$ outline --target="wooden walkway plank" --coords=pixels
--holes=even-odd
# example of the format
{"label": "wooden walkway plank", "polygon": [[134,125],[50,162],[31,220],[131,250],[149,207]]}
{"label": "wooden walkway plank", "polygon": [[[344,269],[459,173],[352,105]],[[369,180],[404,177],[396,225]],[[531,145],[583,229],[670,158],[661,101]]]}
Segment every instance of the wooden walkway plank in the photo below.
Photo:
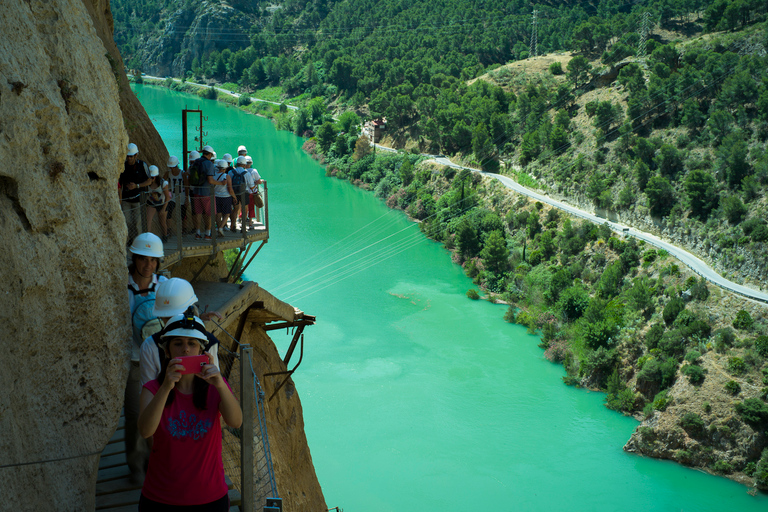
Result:
{"label": "wooden walkway plank", "polygon": [[96,488],[96,496],[104,495],[122,491],[141,489],[142,485],[138,484],[132,483],[129,476],[126,476],[116,479],[97,483]]}
{"label": "wooden walkway plank", "polygon": [[104,482],[125,477],[130,476],[130,471],[127,465],[123,465],[105,469],[99,469],[97,476],[97,482]]}
{"label": "wooden walkway plank", "polygon": [[102,452],[101,456],[102,458],[108,456],[114,455],[122,453],[125,453],[125,445],[124,441],[118,441],[120,442],[111,443],[106,446]]}
{"label": "wooden walkway plank", "polygon": [[117,492],[100,496],[96,496],[96,510],[100,510],[109,509],[115,507],[120,507],[133,505],[135,510],[138,504],[141,493],[141,489],[135,489],[126,491]]}
{"label": "wooden walkway plank", "polygon": [[102,456],[99,462],[99,469],[106,469],[118,466],[127,464],[126,456],[124,452],[119,454],[107,456],[106,457]]}

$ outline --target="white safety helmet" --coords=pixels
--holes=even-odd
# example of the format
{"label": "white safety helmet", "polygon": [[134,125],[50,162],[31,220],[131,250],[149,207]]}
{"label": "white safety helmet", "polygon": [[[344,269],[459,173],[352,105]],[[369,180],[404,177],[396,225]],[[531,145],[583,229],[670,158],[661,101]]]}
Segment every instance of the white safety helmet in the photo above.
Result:
{"label": "white safety helmet", "polygon": [[215,160],[215,166],[218,168],[226,168],[228,167],[228,163],[223,159],[219,159]]}
{"label": "white safety helmet", "polygon": [[178,165],[179,161],[177,157],[175,156],[170,156],[168,160],[167,165],[169,167],[175,167]]}
{"label": "white safety helmet", "polygon": [[149,166],[150,177],[155,177],[159,175],[159,170],[157,166],[153,165]]}
{"label": "white safety helmet", "polygon": [[253,159],[249,156],[245,156],[246,162],[246,163],[251,164],[253,163]]}
{"label": "white safety helmet", "polygon": [[129,249],[132,254],[158,258],[163,258],[164,256],[163,244],[161,239],[152,233],[146,232],[135,237]]}
{"label": "white safety helmet", "polygon": [[133,143],[129,143],[127,147],[127,156],[132,156],[138,154],[139,151],[137,145]]}
{"label": "white safety helmet", "polygon": [[233,157],[229,154],[227,153],[223,155],[222,159],[224,160],[229,164],[231,164],[233,161]]}
{"label": "white safety helmet", "polygon": [[153,315],[162,318],[172,317],[186,312],[188,308],[198,302],[198,299],[191,284],[186,280],[179,278],[172,278],[157,285]]}
{"label": "white safety helmet", "polygon": [[239,165],[245,165],[247,164],[247,160],[246,157],[243,156],[239,156],[237,159],[236,163]]}
{"label": "white safety helmet", "polygon": [[239,146],[237,152],[238,154],[243,153],[247,153],[247,150],[245,146],[244,145],[240,145],[242,146]]}
{"label": "white safety helmet", "polygon": [[204,324],[199,317],[191,315],[180,314],[174,316],[170,319],[161,333],[162,344],[166,349],[168,341],[175,337],[189,337],[198,340],[202,350],[205,350],[205,344],[207,341],[207,332]]}
{"label": "white safety helmet", "polygon": [[196,160],[200,158],[200,153],[194,150],[189,153],[188,160],[191,161]]}
{"label": "white safety helmet", "polygon": [[202,152],[213,153],[214,153],[214,151],[212,147],[208,145],[207,145],[202,148]]}

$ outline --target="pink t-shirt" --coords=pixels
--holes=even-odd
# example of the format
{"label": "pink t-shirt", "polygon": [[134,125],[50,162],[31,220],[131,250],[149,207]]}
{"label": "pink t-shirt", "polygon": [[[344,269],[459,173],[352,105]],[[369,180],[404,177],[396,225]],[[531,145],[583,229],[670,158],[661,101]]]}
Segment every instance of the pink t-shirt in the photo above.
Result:
{"label": "pink t-shirt", "polygon": [[[220,499],[228,492],[222,460],[222,438],[219,407],[220,396],[215,387],[209,386],[207,400],[207,410],[199,411],[192,402],[192,394],[184,394],[175,390],[175,398],[171,406],[164,408],[160,423],[153,436],[153,446],[148,469],[142,490],[143,495],[153,501],[171,505],[201,505]],[[154,395],[160,389],[160,383],[156,379],[143,385]]]}

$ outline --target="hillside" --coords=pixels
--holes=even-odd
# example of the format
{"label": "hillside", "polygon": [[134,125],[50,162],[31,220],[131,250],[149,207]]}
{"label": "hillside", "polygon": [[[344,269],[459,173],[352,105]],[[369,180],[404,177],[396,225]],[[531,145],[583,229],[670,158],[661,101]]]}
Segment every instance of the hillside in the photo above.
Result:
{"label": "hillside", "polygon": [[[512,304],[506,318],[541,334],[546,357],[565,365],[567,383],[607,391],[606,405],[643,420],[625,449],[698,467],[768,490],[768,403],[768,319],[764,305],[728,295],[688,273],[666,253],[613,235],[606,228],[567,218],[543,205],[518,198],[478,176],[426,163],[419,152],[441,153],[467,165],[507,174],[525,185],[670,240],[694,252],[730,278],[761,289],[768,278],[766,205],[768,118],[768,36],[765,3],[748,1],[648,2],[632,6],[618,2],[553,2],[537,7],[535,31],[530,6],[454,0],[438,4],[426,2],[285,2],[253,15],[249,46],[206,52],[184,72],[184,77],[272,99],[279,97],[301,106],[298,111],[242,104],[273,118],[278,127],[310,137],[305,147],[326,165],[327,173],[367,189],[421,223],[422,231],[452,250],[454,259],[488,296]],[[368,140],[357,131],[360,121],[384,116],[387,121],[383,142],[407,151],[398,155],[371,155]],[[155,64],[137,50],[131,57],[147,67]]]}

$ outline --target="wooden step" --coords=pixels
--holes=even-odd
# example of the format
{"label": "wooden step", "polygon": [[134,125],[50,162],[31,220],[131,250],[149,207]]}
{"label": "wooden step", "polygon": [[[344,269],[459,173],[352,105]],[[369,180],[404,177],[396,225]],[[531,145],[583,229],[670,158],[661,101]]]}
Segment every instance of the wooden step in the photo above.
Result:
{"label": "wooden step", "polygon": [[124,452],[123,453],[107,456],[106,457],[102,456],[99,462],[99,469],[106,469],[118,466],[127,464],[126,456]]}
{"label": "wooden step", "polygon": [[102,458],[107,456],[116,455],[121,453],[125,453],[125,445],[124,441],[108,444],[104,449],[101,455]]}
{"label": "wooden step", "polygon": [[133,506],[134,510],[136,510],[141,493],[141,488],[118,492],[114,492],[106,495],[96,496],[96,510],[103,510],[118,507]]}
{"label": "wooden step", "polygon": [[99,470],[97,476],[97,482],[104,482],[125,477],[130,476],[130,471],[127,465],[123,465],[110,468],[102,469]]}

